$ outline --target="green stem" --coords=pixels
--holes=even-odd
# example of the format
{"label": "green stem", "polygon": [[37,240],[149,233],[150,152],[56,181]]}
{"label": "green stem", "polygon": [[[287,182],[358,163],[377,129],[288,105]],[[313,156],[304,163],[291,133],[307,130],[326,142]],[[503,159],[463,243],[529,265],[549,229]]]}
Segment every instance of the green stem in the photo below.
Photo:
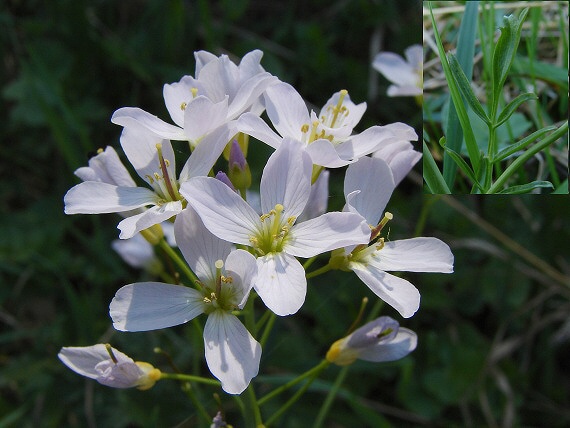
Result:
{"label": "green stem", "polygon": [[294,386],[306,378],[314,375],[316,376],[331,363],[324,358],[318,365],[312,368],[291,381],[288,382],[272,391],[257,401],[260,406],[281,393]]}
{"label": "green stem", "polygon": [[201,383],[217,386],[219,387],[222,384],[217,380],[206,378],[199,376],[191,375],[176,373],[167,373],[161,372],[161,376],[160,379],[170,379],[182,381],[185,381]]}
{"label": "green stem", "polygon": [[[262,420],[259,404],[254,391],[252,383],[250,383],[246,391],[251,413],[247,413],[248,417],[246,417],[246,420],[250,420],[251,416],[253,415],[255,423],[255,427],[264,427]],[[249,422],[246,426],[252,426]]]}
{"label": "green stem", "polygon": [[321,427],[340,388],[348,372],[349,366],[344,366],[340,371],[331,390],[329,392],[320,410],[315,423],[313,426],[315,428],[319,428]]}
{"label": "green stem", "polygon": [[182,389],[207,424],[211,424],[212,417],[205,408],[202,404],[200,399],[196,395],[191,384],[188,381],[182,384]]}
{"label": "green stem", "polygon": [[200,282],[198,278],[195,273],[191,270],[187,264],[177,253],[166,241],[165,239],[161,239],[158,244],[163,251],[174,261],[179,268],[197,287],[201,288]]}
{"label": "green stem", "polygon": [[307,261],[303,264],[303,268],[306,270],[308,269],[317,258],[317,256],[314,256],[310,258],[306,260]]}
{"label": "green stem", "polygon": [[509,177],[529,159],[537,153],[547,147],[565,134],[568,130],[568,120],[562,126],[539,143],[536,144],[531,148],[527,150],[520,156],[511,163],[496,181],[488,190],[487,193],[491,194],[500,191],[502,187],[506,182]]}
{"label": "green stem", "polygon": [[273,312],[269,311],[268,312],[270,313],[269,318],[266,325],[261,338],[260,340],[260,344],[262,348],[264,348],[275,321],[276,320],[276,316]]}
{"label": "green stem", "polygon": [[288,401],[269,418],[266,422],[266,426],[268,426],[274,422],[277,421],[280,416],[284,413],[302,396],[318,375],[318,372],[314,372],[311,376],[307,381]]}
{"label": "green stem", "polygon": [[328,264],[311,272],[306,274],[306,278],[309,279],[324,273],[330,270],[331,270],[331,268],[330,264]]}

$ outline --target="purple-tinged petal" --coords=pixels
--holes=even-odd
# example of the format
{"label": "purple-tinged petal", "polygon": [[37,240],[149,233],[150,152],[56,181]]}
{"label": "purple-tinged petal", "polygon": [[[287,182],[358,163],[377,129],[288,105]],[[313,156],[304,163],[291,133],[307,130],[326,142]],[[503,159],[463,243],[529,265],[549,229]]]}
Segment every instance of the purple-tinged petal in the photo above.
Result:
{"label": "purple-tinged petal", "polygon": [[124,187],[136,187],[136,184],[123,164],[113,147],[107,146],[105,150],[100,152],[89,160],[89,166],[80,168],[75,171],[75,175],[85,181],[97,181]]}
{"label": "purple-tinged petal", "polygon": [[198,96],[190,101],[185,108],[184,115],[184,132],[187,139],[193,142],[197,142],[203,137],[228,121],[227,117],[228,111],[228,100],[227,96],[219,102],[213,102],[211,99],[204,96]]}
{"label": "purple-tinged petal", "polygon": [[290,137],[302,142],[303,134],[302,129],[303,125],[311,126],[311,120],[308,110],[304,101],[297,91],[290,85],[282,81],[267,88],[265,94],[266,108],[267,114],[278,133],[283,137]]}
{"label": "purple-tinged petal", "polygon": [[407,355],[415,349],[417,345],[417,336],[415,332],[406,328],[400,327],[395,338],[388,342],[381,341],[376,344],[361,351],[358,358],[362,360],[374,362],[383,362],[399,360]]}
{"label": "purple-tinged petal", "polygon": [[237,249],[232,251],[225,260],[225,264],[224,267],[226,271],[234,280],[231,285],[235,294],[235,299],[238,303],[238,307],[241,309],[245,304],[249,295],[249,293],[256,279],[257,273],[257,266],[256,259],[253,255],[246,251],[241,249]]}
{"label": "purple-tinged petal", "polygon": [[251,136],[265,143],[275,149],[279,147],[283,138],[278,135],[269,127],[265,121],[253,113],[248,112],[241,115],[237,122],[237,127],[238,131]]}

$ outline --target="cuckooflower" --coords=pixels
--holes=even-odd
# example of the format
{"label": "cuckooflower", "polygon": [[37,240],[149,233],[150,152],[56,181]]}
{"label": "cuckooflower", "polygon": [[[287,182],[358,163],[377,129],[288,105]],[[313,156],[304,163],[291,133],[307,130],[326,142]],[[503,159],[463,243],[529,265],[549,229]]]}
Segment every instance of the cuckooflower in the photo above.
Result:
{"label": "cuckooflower", "polygon": [[126,388],[137,387],[138,389],[145,390],[151,388],[161,376],[161,372],[148,363],[144,362],[135,362],[128,356],[107,344],[98,344],[93,346],[83,347],[66,347],[62,348],[58,355],[59,359],[69,368],[79,374],[95,380],[104,385],[116,388]]}
{"label": "cuckooflower", "polygon": [[179,192],[180,184],[195,176],[206,175],[222,152],[233,133],[231,124],[218,129],[204,138],[192,153],[176,179],[175,157],[170,141],[159,138],[141,127],[132,126],[123,130],[120,141],[123,149],[139,175],[152,189],[144,187],[137,187],[125,177],[119,182],[95,181],[85,181],[71,188],[64,197],[66,214],[123,213],[145,207],[149,208],[136,214],[127,216],[118,225],[121,239],[129,238],[141,231],[181,213],[185,203]]}
{"label": "cuckooflower", "polygon": [[382,316],[366,324],[347,336],[336,341],[330,348],[326,355],[327,360],[341,366],[352,364],[357,359],[374,362],[381,362],[394,361],[403,358],[415,349],[417,345],[417,335],[411,330],[400,327],[398,322],[391,318],[386,316]]}
{"label": "cuckooflower", "polygon": [[251,335],[232,311],[243,308],[256,275],[255,257],[243,250],[232,250],[231,244],[215,237],[206,229],[197,214],[189,207],[176,216],[175,233],[177,243],[190,267],[196,274],[201,284],[199,290],[184,286],[155,282],[141,282],[127,285],[118,290],[110,305],[110,313],[115,329],[123,331],[146,331],[169,327],[185,323],[203,313],[208,315],[204,330],[205,359],[212,374],[221,381],[223,390],[231,394],[239,394],[246,388],[252,378],[257,376],[261,354],[261,346]]}
{"label": "cuckooflower", "polygon": [[343,246],[367,242],[370,231],[360,215],[351,213],[331,212],[303,222],[296,222],[306,205],[309,198],[312,164],[308,154],[302,150],[299,142],[286,138],[280,146],[270,157],[263,171],[260,186],[261,209],[263,213],[260,217],[253,208],[227,186],[218,180],[208,177],[197,177],[184,184],[180,190],[188,202],[196,211],[208,229],[221,239],[250,247],[257,256],[258,275],[254,288],[269,309],[278,315],[294,314],[302,305],[306,294],[305,270],[295,257],[308,258]]}
{"label": "cuckooflower", "polygon": [[261,67],[260,62],[263,53],[257,49],[246,54],[238,66],[225,55],[217,57],[208,52],[200,51],[195,53],[196,63],[196,77],[185,76],[178,82],[164,85],[163,92],[166,107],[172,119],[176,125],[172,125],[139,108],[127,107],[117,110],[112,117],[112,122],[125,127],[142,126],[161,138],[173,140],[188,140],[193,148],[205,136],[220,126],[236,118],[246,110],[258,115],[264,110],[259,98],[268,85],[275,83],[277,79]]}
{"label": "cuckooflower", "polygon": [[267,114],[278,133],[277,135],[259,116],[248,113],[243,114],[237,121],[238,130],[262,141],[274,148],[280,147],[283,138],[289,138],[302,142],[302,147],[309,154],[313,164],[325,167],[334,168],[345,166],[391,142],[399,139],[392,131],[393,126],[400,129],[406,124],[397,123],[384,126],[373,126],[358,134],[351,135],[354,127],[362,116],[366,107],[365,103],[355,105],[350,99],[346,90],[338,92],[325,104],[318,118],[314,112],[309,112],[301,96],[290,84],[280,82],[266,89],[265,96]]}
{"label": "cuckooflower", "polygon": [[396,309],[405,318],[411,317],[419,307],[420,295],[415,286],[406,280],[390,274],[385,271],[433,272],[448,273],[453,272],[453,255],[448,245],[438,239],[430,237],[421,237],[392,241],[387,241],[379,235],[382,229],[392,215],[387,212],[381,220],[382,214],[395,186],[390,168],[382,159],[365,157],[348,167],[345,177],[344,190],[346,201],[345,210],[362,215],[370,227],[371,232],[369,245],[345,247],[334,252],[329,263],[334,268],[353,271],[376,295]]}
{"label": "cuckooflower", "polygon": [[391,97],[398,96],[421,96],[423,92],[422,88],[423,84],[422,66],[423,64],[423,49],[421,45],[412,45],[405,50],[406,61],[400,55],[390,52],[382,52],[377,54],[372,63],[373,67],[394,84],[388,87],[387,95]]}

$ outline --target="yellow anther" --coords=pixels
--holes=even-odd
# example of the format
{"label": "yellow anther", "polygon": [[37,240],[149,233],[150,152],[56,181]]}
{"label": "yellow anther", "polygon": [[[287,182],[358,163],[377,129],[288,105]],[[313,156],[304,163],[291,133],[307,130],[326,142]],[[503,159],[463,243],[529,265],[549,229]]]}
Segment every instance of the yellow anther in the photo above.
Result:
{"label": "yellow anther", "polygon": [[191,88],[192,97],[195,98],[196,98],[196,97],[198,93],[198,88],[192,87],[194,88]]}
{"label": "yellow anther", "polygon": [[309,130],[309,125],[307,124],[303,124],[301,127],[301,132],[303,133],[307,133]]}
{"label": "yellow anther", "polygon": [[229,284],[233,283],[233,278],[230,276],[223,276],[222,274],[221,279],[221,281],[224,283],[229,283]]}
{"label": "yellow anther", "polygon": [[155,180],[159,181],[161,178],[159,174],[155,172],[153,175]]}
{"label": "yellow anther", "polygon": [[180,106],[180,108],[183,112],[186,109],[187,105],[187,103],[186,102],[182,102]]}
{"label": "yellow anther", "polygon": [[104,151],[104,149],[100,148],[98,149],[97,149],[96,153],[99,154],[103,153]]}
{"label": "yellow anther", "polygon": [[147,174],[146,176],[145,174],[145,178],[147,178],[147,179],[151,185],[152,183],[153,185],[154,180],[153,177]]}

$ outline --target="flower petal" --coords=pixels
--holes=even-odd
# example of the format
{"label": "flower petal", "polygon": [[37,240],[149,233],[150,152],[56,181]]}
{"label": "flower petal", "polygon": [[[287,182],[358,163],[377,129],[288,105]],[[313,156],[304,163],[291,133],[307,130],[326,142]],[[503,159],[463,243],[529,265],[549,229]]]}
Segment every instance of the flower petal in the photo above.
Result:
{"label": "flower petal", "polygon": [[361,215],[365,218],[369,225],[373,227],[377,225],[382,215],[395,187],[391,169],[387,163],[381,159],[371,158],[366,156],[361,158],[355,163],[349,165],[346,172],[344,184],[344,193],[346,198],[353,191],[360,190],[359,193],[352,195],[349,202],[347,198],[347,202]]}
{"label": "flower petal", "polygon": [[278,133],[283,137],[290,137],[300,141],[302,140],[303,134],[301,129],[303,125],[311,125],[309,112],[304,101],[297,91],[291,85],[281,82],[267,88],[265,94],[266,108],[267,114]]}
{"label": "flower petal", "polygon": [[185,108],[184,115],[184,131],[187,139],[193,142],[197,142],[201,138],[210,132],[227,122],[228,106],[228,96],[218,102],[214,102],[210,99],[204,96],[198,96],[190,101]]}
{"label": "flower petal", "polygon": [[375,252],[376,257],[369,257],[369,262],[374,265],[377,269],[385,271],[433,272],[449,273],[453,272],[453,264],[454,258],[449,246],[437,238],[427,237],[419,237],[415,238],[386,242],[381,250]]}
{"label": "flower petal", "polygon": [[223,390],[230,394],[239,394],[247,388],[252,378],[258,374],[261,352],[261,346],[251,335],[236,316],[218,309],[209,315],[205,325],[204,332],[205,357],[209,368],[213,375],[221,381]]}
{"label": "flower petal", "polygon": [[127,217],[120,222],[117,227],[121,232],[119,236],[122,239],[127,239],[132,237],[137,233],[154,225],[169,219],[182,211],[182,203],[179,201],[174,201],[158,206],[154,206],[141,213]]}
{"label": "flower petal", "polygon": [[190,268],[194,271],[201,281],[207,284],[214,284],[216,280],[216,271],[215,264],[217,260],[225,261],[231,250],[231,244],[213,235],[204,225],[197,213],[189,206],[178,214],[175,223],[175,227],[176,241]]}
{"label": "flower petal", "polygon": [[395,338],[388,342],[381,341],[374,346],[368,347],[361,351],[358,358],[362,360],[374,362],[379,362],[394,361],[403,358],[415,349],[417,345],[417,336],[415,332],[406,328],[400,327]]}
{"label": "flower petal", "polygon": [[420,296],[419,292],[413,284],[403,279],[379,270],[373,266],[359,263],[350,263],[349,266],[364,283],[379,297],[394,308],[405,318],[409,318],[418,310],[420,301]]}
{"label": "flower petal", "polygon": [[234,123],[229,123],[225,126],[221,126],[204,137],[197,145],[191,154],[180,173],[179,182],[181,184],[192,177],[201,176],[206,176],[212,168],[226,146],[230,139],[236,132]]}
{"label": "flower petal", "polygon": [[156,203],[157,198],[156,194],[147,188],[135,187],[121,187],[106,183],[100,182],[88,181],[79,184],[71,188],[66,194],[64,198],[65,210],[65,214],[92,214],[122,212],[142,207]]}
{"label": "flower petal", "polygon": [[257,292],[267,307],[277,315],[283,316],[295,313],[300,309],[304,302],[306,294],[306,283],[305,272],[301,264],[293,257],[284,253],[271,253],[257,259],[258,275],[254,287]]}
{"label": "flower petal", "polygon": [[122,331],[144,331],[160,329],[185,323],[202,313],[204,307],[203,296],[196,290],[188,287],[155,282],[142,282],[127,285],[118,290],[110,305],[110,313],[115,329]]}
{"label": "flower petal", "polygon": [[142,127],[149,131],[156,136],[162,139],[177,140],[185,140],[186,138],[182,129],[178,127],[165,122],[156,116],[149,113],[139,108],[133,107],[124,107],[115,111],[111,119],[111,122],[124,127]]}
{"label": "flower petal", "polygon": [[412,66],[405,61],[400,55],[390,52],[380,52],[374,59],[372,66],[385,76],[391,82],[399,86],[415,86],[418,79],[418,77]]}
{"label": "flower petal", "polygon": [[337,168],[348,165],[352,161],[353,155],[341,156],[339,154],[338,149],[347,144],[347,141],[335,146],[331,141],[324,139],[319,139],[310,143],[305,149],[310,156],[313,163],[314,164],[330,168]]}
{"label": "flower petal", "polygon": [[238,307],[241,309],[246,302],[250,291],[256,279],[257,273],[257,267],[256,258],[246,250],[238,249],[231,252],[226,259],[225,266],[225,270],[235,279],[231,285],[235,294],[235,298],[238,303]]}
{"label": "flower petal", "polygon": [[268,213],[278,204],[282,204],[284,208],[284,215],[296,217],[301,214],[307,203],[310,193],[312,165],[310,158],[301,148],[301,143],[291,139],[285,138],[279,148],[269,158],[263,172],[260,185],[261,205],[263,213]]}
{"label": "flower petal", "polygon": [[199,215],[207,228],[215,235],[222,239],[239,244],[250,245],[249,238],[254,234],[261,222],[257,213],[238,195],[222,182],[211,177],[195,177],[181,185],[180,192]]}
{"label": "flower petal", "polygon": [[[79,374],[95,380],[100,376],[100,372],[95,369],[96,365],[104,361],[110,360],[109,352],[104,344],[96,344],[96,345],[84,347],[63,347],[58,354],[59,359],[69,368]],[[121,362],[126,361],[134,362],[131,358],[114,348],[111,348],[114,356]]]}
{"label": "flower petal", "polygon": [[295,256],[307,258],[338,248],[350,245],[368,243],[370,236],[370,229],[361,216],[357,214],[344,212],[329,212],[318,217],[295,225],[291,229],[290,234],[292,238],[286,243],[284,249],[287,253]]}
{"label": "flower petal", "polygon": [[73,173],[84,181],[99,181],[125,187],[136,187],[136,184],[130,175],[128,171],[120,159],[113,147],[107,146],[104,151],[100,152],[89,160],[89,166],[79,168]]}
{"label": "flower petal", "polygon": [[237,129],[243,133],[251,136],[265,143],[274,148],[278,148],[282,141],[282,138],[271,129],[263,119],[252,113],[247,112],[240,116],[237,122]]}

